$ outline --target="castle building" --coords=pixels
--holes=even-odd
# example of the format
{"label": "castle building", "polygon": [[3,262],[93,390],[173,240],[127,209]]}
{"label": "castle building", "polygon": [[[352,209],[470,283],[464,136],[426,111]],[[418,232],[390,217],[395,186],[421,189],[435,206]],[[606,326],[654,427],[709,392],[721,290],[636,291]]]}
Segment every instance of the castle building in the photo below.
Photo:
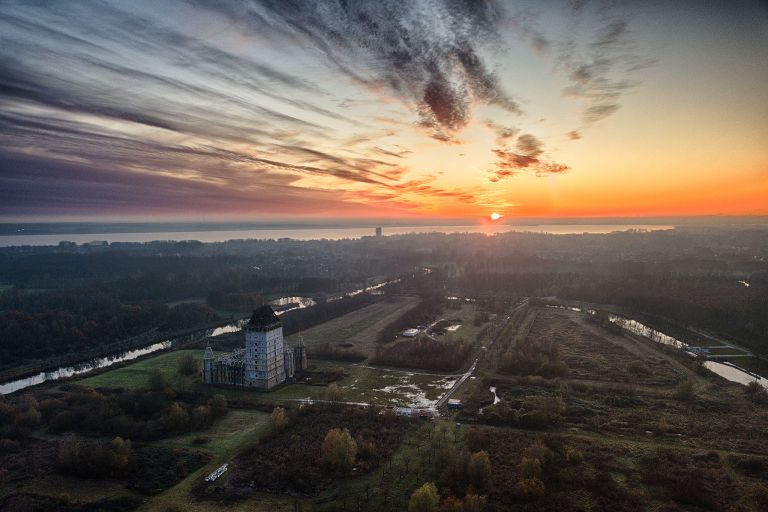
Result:
{"label": "castle building", "polygon": [[295,373],[304,371],[307,367],[306,352],[302,341],[294,349],[284,343],[281,321],[270,306],[266,305],[256,310],[244,328],[245,338],[244,347],[216,359],[209,344],[205,349],[202,375],[204,384],[222,384],[269,389],[294,377]]}

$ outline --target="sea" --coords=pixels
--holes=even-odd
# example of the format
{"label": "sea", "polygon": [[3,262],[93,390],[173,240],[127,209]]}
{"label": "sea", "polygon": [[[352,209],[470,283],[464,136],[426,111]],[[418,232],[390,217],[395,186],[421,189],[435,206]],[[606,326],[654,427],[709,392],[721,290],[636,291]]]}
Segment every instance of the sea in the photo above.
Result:
{"label": "sea", "polygon": [[[72,223],[65,226],[49,225],[3,225],[0,229],[0,247],[25,246],[53,246],[65,241],[81,244],[97,241],[116,242],[187,241],[193,240],[207,243],[251,239],[337,240],[344,239],[355,239],[375,235],[375,226],[263,226],[233,229],[220,229],[216,226],[207,225],[202,229],[179,225],[163,225],[144,224],[138,225],[106,224],[95,226],[87,224],[80,225]],[[570,234],[599,234],[630,230],[653,231],[674,229],[673,225],[643,224],[549,224],[527,225],[492,224],[469,224],[465,225],[435,225],[387,226],[382,229],[382,236],[424,233],[479,233],[490,235],[514,231],[563,235]],[[173,230],[173,226],[186,229]]]}
{"label": "sea", "polygon": [[[0,247],[25,246],[53,246],[65,241],[81,244],[97,241],[116,242],[187,241],[193,240],[208,243],[248,239],[338,240],[343,239],[354,239],[375,235],[375,226],[281,226],[277,225],[246,227],[227,229],[215,225],[195,226],[175,224],[80,224],[72,223],[63,225],[51,224],[18,225],[6,224],[0,226]],[[674,229],[673,225],[643,224],[548,224],[526,225],[492,224],[469,224],[465,225],[443,225],[383,226],[383,236],[422,233],[478,233],[493,235],[512,231],[557,234],[598,234],[631,230],[656,231]]]}

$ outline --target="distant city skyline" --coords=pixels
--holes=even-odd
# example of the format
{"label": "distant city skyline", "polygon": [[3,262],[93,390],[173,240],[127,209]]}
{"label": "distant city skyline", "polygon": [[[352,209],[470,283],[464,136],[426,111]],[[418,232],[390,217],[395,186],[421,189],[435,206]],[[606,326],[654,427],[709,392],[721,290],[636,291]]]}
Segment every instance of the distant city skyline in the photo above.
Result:
{"label": "distant city skyline", "polygon": [[278,0],[206,2],[192,0],[161,2],[8,2],[0,5],[0,221],[177,220],[406,219],[488,219],[496,212],[499,223],[534,217],[564,218],[724,216],[767,215],[768,203],[768,8],[764,2],[624,1],[523,2],[411,1],[312,2]]}

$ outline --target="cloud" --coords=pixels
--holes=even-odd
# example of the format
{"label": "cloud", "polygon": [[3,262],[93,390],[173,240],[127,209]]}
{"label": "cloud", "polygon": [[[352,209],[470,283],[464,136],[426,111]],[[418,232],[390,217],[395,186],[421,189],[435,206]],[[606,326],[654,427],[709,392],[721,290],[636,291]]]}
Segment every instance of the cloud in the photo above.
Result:
{"label": "cloud", "polygon": [[580,140],[582,137],[580,131],[576,130],[571,130],[573,131],[569,131],[566,135],[567,136],[569,140],[575,141],[576,140]]}
{"label": "cloud", "polygon": [[496,141],[497,145],[502,146],[506,145],[508,141],[516,136],[520,131],[518,128],[502,125],[497,123],[490,120],[486,120],[484,125],[492,130],[493,130],[496,135]]}
{"label": "cloud", "polygon": [[543,142],[531,134],[523,134],[517,137],[513,150],[506,147],[491,150],[496,157],[494,168],[490,172],[489,180],[495,183],[507,178],[512,177],[523,171],[532,171],[538,176],[542,176],[567,172],[570,168],[566,165],[542,159],[545,152]]}
{"label": "cloud", "polygon": [[519,105],[502,88],[495,74],[480,56],[481,48],[498,45],[498,28],[501,18],[499,9],[494,2],[481,2],[454,0],[437,0],[428,4],[391,0],[351,2],[310,2],[283,0],[258,2],[196,2],[238,23],[253,33],[304,39],[321,53],[324,58],[352,81],[372,88],[385,89],[417,113],[420,126],[434,129],[433,138],[447,142],[453,142],[452,134],[465,126],[469,121],[474,103],[495,105],[511,113],[520,113]]}
{"label": "cloud", "polygon": [[620,110],[622,97],[638,86],[641,82],[633,78],[636,72],[654,64],[653,60],[641,56],[637,44],[633,39],[631,20],[614,2],[591,2],[578,1],[572,3],[572,28],[573,38],[557,45],[559,49],[557,57],[558,67],[567,74],[570,84],[562,90],[564,95],[580,99],[587,103],[581,120],[587,125],[596,123]]}

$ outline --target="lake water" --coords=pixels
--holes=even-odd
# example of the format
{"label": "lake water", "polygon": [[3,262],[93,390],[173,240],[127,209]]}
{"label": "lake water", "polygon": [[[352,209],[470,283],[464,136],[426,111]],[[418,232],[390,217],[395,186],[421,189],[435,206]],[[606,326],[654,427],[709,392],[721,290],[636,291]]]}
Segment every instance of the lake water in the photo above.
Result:
{"label": "lake water", "polygon": [[[0,235],[0,247],[21,246],[42,246],[57,245],[61,241],[68,241],[82,244],[97,240],[111,242],[132,242],[139,243],[155,241],[182,240],[195,240],[208,243],[242,239],[273,239],[288,238],[298,240],[328,239],[332,240],[360,238],[374,235],[374,227],[312,227],[300,229],[269,228],[261,229],[186,231],[120,232],[89,233],[25,234],[21,232]],[[411,226],[383,227],[383,236],[417,233],[479,233],[489,235],[513,231],[522,232],[559,234],[600,234],[618,231],[637,230],[655,231],[674,229],[669,225],[631,224],[557,224],[523,225],[488,224],[484,225],[434,226]]]}

